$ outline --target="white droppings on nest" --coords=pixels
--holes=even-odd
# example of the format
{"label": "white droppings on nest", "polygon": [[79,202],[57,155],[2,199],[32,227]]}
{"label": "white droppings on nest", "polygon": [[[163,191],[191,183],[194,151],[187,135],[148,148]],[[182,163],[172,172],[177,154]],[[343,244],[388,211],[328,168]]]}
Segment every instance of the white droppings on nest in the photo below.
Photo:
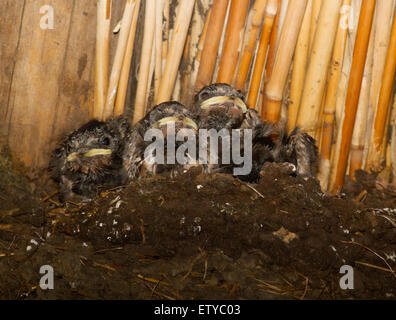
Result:
{"label": "white droppings on nest", "polygon": [[310,223],[311,222],[307,221],[305,223],[307,228],[308,226],[309,228]]}
{"label": "white droppings on nest", "polygon": [[26,251],[30,251],[32,248],[31,244],[30,246],[29,244],[26,248]]}
{"label": "white droppings on nest", "polygon": [[113,210],[113,206],[112,208],[111,206],[107,212],[107,214],[112,214]]}
{"label": "white droppings on nest", "polygon": [[102,227],[106,225],[103,223],[99,223],[99,227]]}
{"label": "white droppings on nest", "polygon": [[199,190],[204,187],[202,185],[198,185],[196,186],[197,190]]}
{"label": "white droppings on nest", "polygon": [[108,241],[111,241],[112,239],[109,235],[107,238]]}
{"label": "white droppings on nest", "polygon": [[185,222],[185,218],[186,220],[185,216],[182,216],[181,220],[180,218],[180,225],[183,225]]}
{"label": "white droppings on nest", "polygon": [[193,226],[193,231],[194,235],[195,235],[201,232],[202,229],[200,225],[196,226]]}
{"label": "white droppings on nest", "polygon": [[47,230],[46,238],[49,238],[51,235],[52,234],[48,231]]}
{"label": "white droppings on nest", "polygon": [[30,243],[31,243],[37,246],[38,244],[38,242],[36,240],[32,239],[31,238]]}
{"label": "white droppings on nest", "polygon": [[396,209],[388,208],[375,208],[374,210],[373,208],[374,213],[380,214],[381,213],[395,214],[396,213]]}
{"label": "white droppings on nest", "polygon": [[113,221],[113,225],[117,225],[118,223],[114,218]]}
{"label": "white droppings on nest", "polygon": [[343,229],[343,231],[345,234],[349,234],[350,231],[347,229]]}
{"label": "white droppings on nest", "polygon": [[201,222],[201,218],[199,217],[195,217],[194,220],[194,224],[197,224],[193,226],[193,231],[194,235],[195,235],[201,232],[202,228],[199,224]]}
{"label": "white droppings on nest", "polygon": [[336,248],[332,245],[330,245],[330,248],[335,252],[337,252]]}
{"label": "white droppings on nest", "polygon": [[385,256],[387,260],[391,260],[392,262],[396,262],[396,256],[395,252],[393,252],[389,254],[384,253]]}
{"label": "white droppings on nest", "polygon": [[124,202],[121,200],[117,201],[117,202],[115,206],[116,209],[119,209],[120,205]]}
{"label": "white droppings on nest", "polygon": [[82,244],[83,247],[88,247],[88,244],[84,242]]}
{"label": "white droppings on nest", "polygon": [[110,205],[112,205],[118,201],[120,200],[120,196],[118,194],[117,197],[113,199],[110,203]]}
{"label": "white droppings on nest", "polygon": [[131,226],[127,223],[124,223],[123,226],[123,230],[126,231],[130,231],[131,230]]}

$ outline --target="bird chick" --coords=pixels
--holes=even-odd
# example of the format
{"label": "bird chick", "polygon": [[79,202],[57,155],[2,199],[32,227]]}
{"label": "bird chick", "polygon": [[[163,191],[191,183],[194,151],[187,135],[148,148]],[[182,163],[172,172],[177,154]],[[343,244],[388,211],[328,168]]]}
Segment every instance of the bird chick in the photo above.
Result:
{"label": "bird chick", "polygon": [[[297,129],[287,136],[285,127],[282,123],[274,125],[266,122],[262,122],[260,117],[257,111],[246,106],[243,94],[227,84],[221,83],[216,83],[205,87],[198,92],[194,99],[194,107],[197,111],[199,115],[199,124],[200,128],[221,130],[224,129],[230,130],[235,129],[241,130],[240,150],[246,151],[247,149],[244,144],[243,129],[248,129],[252,130],[252,169],[250,174],[236,176],[244,181],[255,182],[259,180],[261,169],[265,162],[275,162],[279,163],[288,162],[296,165],[296,174],[304,176],[314,176],[317,164],[318,152],[313,138]],[[239,167],[233,164],[230,165],[210,165],[206,168],[208,172],[225,172],[230,173],[230,168]],[[218,164],[222,160],[219,153]]]}
{"label": "bird chick", "polygon": [[122,183],[121,175],[122,161],[122,155],[124,147],[124,139],[130,130],[128,120],[122,116],[105,122],[94,120],[90,121],[64,138],[52,155],[50,163],[50,168],[53,179],[60,184],[60,201],[76,200],[81,201],[91,199],[95,196],[99,187],[109,188],[117,186]]}
{"label": "bird chick", "polygon": [[235,90],[232,86],[224,83],[214,83],[203,88],[194,96],[194,110],[199,116],[199,127],[205,129],[215,129],[219,131],[222,129],[236,129],[240,127],[244,119],[244,115],[247,110],[243,94],[239,91]]}
{"label": "bird chick", "polygon": [[[191,162],[181,163],[175,158],[176,150],[190,138],[195,138],[198,131],[198,126],[196,123],[196,116],[183,105],[175,101],[168,101],[160,104],[151,109],[133,128],[127,140],[123,156],[124,163],[123,167],[123,171],[127,181],[129,181],[149,175],[154,175],[164,173],[168,173],[172,176],[176,175],[179,170],[184,169],[188,169],[195,160],[196,146],[194,143],[195,154],[190,154],[188,149],[184,153],[185,158],[191,160]],[[153,144],[153,137],[149,129],[159,129],[161,136],[155,136],[155,142],[159,145]],[[159,162],[156,148],[162,146],[163,161]],[[185,135],[183,141],[178,141],[174,138],[180,134]],[[149,137],[144,138],[149,133]],[[192,133],[195,137],[190,137]]]}
{"label": "bird chick", "polygon": [[[252,165],[254,173],[244,176],[237,176],[244,180],[252,180],[252,176],[258,177],[260,171],[258,168],[263,161],[274,161],[270,151],[274,145],[272,142],[267,145],[263,142],[269,142],[269,137],[271,134],[272,126],[266,123],[262,123],[259,115],[256,110],[247,107],[245,103],[245,98],[243,94],[229,85],[224,83],[215,83],[201,89],[196,95],[194,99],[194,108],[199,115],[199,125],[200,129],[214,129],[218,131],[227,130],[231,136],[231,130],[238,130],[240,135],[239,147],[242,154],[245,152],[244,139],[245,129],[252,129]],[[229,153],[232,151],[227,148],[223,149],[223,145],[230,145],[226,138],[222,138],[219,142],[218,154],[217,159],[213,159],[205,168],[208,173],[217,172],[230,173],[234,171],[233,169],[240,166],[233,163],[229,164],[221,163],[223,150]]]}

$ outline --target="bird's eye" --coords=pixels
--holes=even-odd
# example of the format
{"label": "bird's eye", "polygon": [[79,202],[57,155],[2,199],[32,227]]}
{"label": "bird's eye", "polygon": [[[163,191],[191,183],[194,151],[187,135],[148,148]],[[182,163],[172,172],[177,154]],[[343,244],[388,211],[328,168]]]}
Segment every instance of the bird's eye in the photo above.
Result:
{"label": "bird's eye", "polygon": [[204,91],[200,93],[199,98],[201,102],[205,101],[205,100],[209,99],[209,93],[205,91]]}
{"label": "bird's eye", "polygon": [[107,146],[110,144],[110,141],[108,137],[105,137],[101,139],[101,144]]}

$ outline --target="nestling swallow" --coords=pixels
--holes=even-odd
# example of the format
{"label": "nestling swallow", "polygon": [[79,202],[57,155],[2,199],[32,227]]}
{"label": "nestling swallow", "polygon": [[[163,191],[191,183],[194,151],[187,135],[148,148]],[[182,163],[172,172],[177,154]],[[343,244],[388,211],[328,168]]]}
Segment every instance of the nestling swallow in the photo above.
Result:
{"label": "nestling swallow", "polygon": [[50,163],[50,169],[54,180],[60,184],[60,200],[63,202],[69,200],[85,200],[93,198],[96,194],[99,187],[110,188],[120,185],[122,181],[121,177],[122,157],[124,146],[124,140],[130,130],[130,127],[127,119],[122,116],[105,122],[94,120],[90,121],[64,138],[52,155]]}

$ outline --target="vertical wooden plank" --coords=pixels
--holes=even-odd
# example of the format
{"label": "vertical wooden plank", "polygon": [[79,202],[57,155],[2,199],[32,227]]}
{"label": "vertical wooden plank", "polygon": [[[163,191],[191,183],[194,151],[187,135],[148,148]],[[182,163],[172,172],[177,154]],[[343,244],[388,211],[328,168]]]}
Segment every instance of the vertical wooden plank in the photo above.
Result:
{"label": "vertical wooden plank", "polygon": [[75,2],[72,15],[68,41],[64,54],[62,70],[59,76],[59,90],[57,100],[55,106],[55,114],[51,132],[51,147],[54,147],[61,136],[77,128],[90,119],[93,115],[93,89],[95,39],[96,21],[96,4],[92,1],[83,0]]}
{"label": "vertical wooden plank", "polygon": [[[25,13],[23,18],[18,50],[15,57],[16,61],[12,82],[8,107],[10,111],[7,116],[7,122],[9,123],[8,142],[12,152],[16,154],[27,166],[38,167],[44,167],[49,153],[48,145],[51,135],[51,131],[59,89],[59,77],[63,69],[64,57],[69,35],[71,13],[75,1],[50,0],[26,0],[25,7]],[[41,13],[40,8],[45,5],[49,5],[54,8],[55,22],[53,31],[49,29],[43,30],[40,26]]]}
{"label": "vertical wooden plank", "polygon": [[4,145],[7,139],[8,129],[6,121],[8,110],[8,102],[12,79],[16,60],[14,59],[19,43],[19,36],[24,9],[25,1],[23,0],[3,0],[2,5],[2,9],[0,12],[0,43],[1,47],[0,52],[0,129],[0,145]]}
{"label": "vertical wooden plank", "polygon": [[[86,0],[5,0],[5,9],[0,12],[2,49],[0,53],[0,72],[1,76],[0,87],[0,145],[8,144],[13,154],[33,169],[41,169],[47,167],[50,154],[60,136],[72,131],[91,118],[93,113],[94,61],[96,21],[96,1]],[[54,9],[54,29],[42,29],[39,24],[45,13],[40,13],[40,8],[46,4]],[[112,24],[116,24],[119,20],[124,1],[116,1]],[[117,36],[112,36],[112,41],[116,41]],[[115,54],[112,49],[111,57]]]}

